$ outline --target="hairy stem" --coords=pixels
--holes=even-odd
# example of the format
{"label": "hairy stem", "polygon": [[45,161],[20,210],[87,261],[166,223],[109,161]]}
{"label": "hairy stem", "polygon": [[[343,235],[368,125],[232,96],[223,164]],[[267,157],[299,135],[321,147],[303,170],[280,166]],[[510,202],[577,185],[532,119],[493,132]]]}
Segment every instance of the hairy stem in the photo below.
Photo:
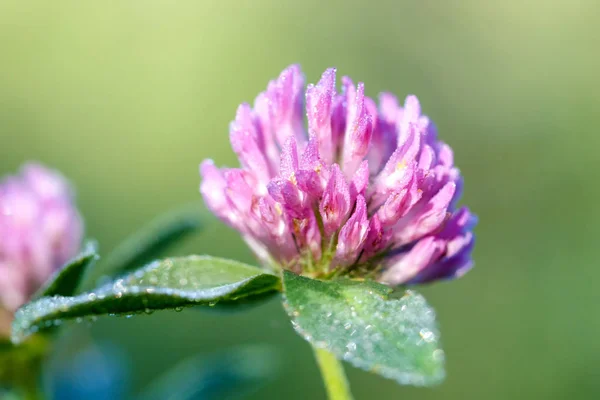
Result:
{"label": "hairy stem", "polygon": [[319,366],[325,387],[327,391],[329,400],[351,400],[353,399],[342,364],[335,356],[326,350],[322,349],[314,348],[315,355]]}

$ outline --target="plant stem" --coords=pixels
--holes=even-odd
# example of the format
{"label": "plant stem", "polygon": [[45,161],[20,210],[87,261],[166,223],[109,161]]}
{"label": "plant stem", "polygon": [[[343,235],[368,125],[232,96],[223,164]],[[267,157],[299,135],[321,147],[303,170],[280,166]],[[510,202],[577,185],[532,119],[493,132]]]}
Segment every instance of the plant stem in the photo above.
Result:
{"label": "plant stem", "polygon": [[335,356],[326,350],[322,349],[314,348],[314,352],[319,365],[324,384],[327,391],[329,400],[351,400],[353,399],[342,364]]}
{"label": "plant stem", "polygon": [[[41,335],[35,335],[18,347],[7,344],[2,348],[0,348],[0,399],[12,395],[19,399],[28,400],[42,400],[44,397],[40,384],[40,376],[43,360],[49,349],[48,339]],[[9,392],[4,396],[1,388],[6,388]]]}

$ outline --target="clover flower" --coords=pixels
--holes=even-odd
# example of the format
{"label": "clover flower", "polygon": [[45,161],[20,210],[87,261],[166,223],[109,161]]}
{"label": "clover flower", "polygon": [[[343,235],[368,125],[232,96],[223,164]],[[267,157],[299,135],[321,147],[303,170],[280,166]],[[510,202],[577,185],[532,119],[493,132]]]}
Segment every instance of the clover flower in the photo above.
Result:
{"label": "clover flower", "polygon": [[[454,165],[452,148],[437,139],[437,131],[431,120],[422,114],[419,102],[415,96],[408,96],[402,107],[391,93],[380,93],[379,104],[365,95],[364,83],[354,84],[350,78],[342,77],[342,93],[336,92],[336,69],[325,70],[319,82],[304,89],[304,79],[299,67],[294,65],[284,70],[256,99],[253,107],[245,103],[239,106],[235,119],[230,126],[230,141],[242,167],[217,169],[212,160],[205,160],[200,167],[202,181],[200,189],[207,205],[219,218],[241,233],[246,242],[266,266],[288,269],[304,275],[321,278],[336,276],[371,277],[393,286],[425,282],[461,276],[472,267],[471,253],[474,242],[472,229],[477,219],[465,208],[456,207],[462,188],[462,176]],[[305,114],[308,122],[306,130],[304,123]]]}
{"label": "clover flower", "polygon": [[28,164],[23,167],[19,175],[6,177],[0,184],[0,313],[5,325],[7,319],[37,291],[51,275],[55,271],[71,258],[75,256],[80,248],[83,231],[82,221],[74,204],[71,188],[62,176],[37,164]]}

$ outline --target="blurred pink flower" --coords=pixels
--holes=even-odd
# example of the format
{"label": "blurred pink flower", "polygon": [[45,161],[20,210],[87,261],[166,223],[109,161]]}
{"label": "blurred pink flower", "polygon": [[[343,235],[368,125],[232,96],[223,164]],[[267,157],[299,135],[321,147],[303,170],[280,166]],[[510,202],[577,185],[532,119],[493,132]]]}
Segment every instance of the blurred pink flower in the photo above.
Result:
{"label": "blurred pink flower", "polygon": [[[348,77],[342,78],[342,93],[336,91],[336,69],[325,70],[318,84],[304,88],[304,78],[298,66],[293,65],[283,71],[256,99],[253,106],[241,104],[230,127],[231,144],[241,163],[241,168],[217,168],[211,160],[205,160],[200,167],[202,177],[201,192],[209,208],[221,219],[238,231],[264,264],[288,269],[314,277],[324,277],[332,273],[357,277],[371,276],[391,285],[426,282],[460,276],[472,267],[471,252],[474,241],[472,231],[477,219],[466,208],[456,209],[456,203],[461,193],[462,178],[454,163],[451,147],[438,140],[434,124],[422,112],[416,96],[408,96],[401,107],[393,94],[380,94],[379,104],[365,95],[363,83],[354,84]],[[306,114],[309,127],[303,127]]]}
{"label": "blurred pink flower", "polygon": [[6,177],[0,184],[0,307],[4,312],[12,313],[27,301],[57,269],[78,253],[82,241],[83,229],[82,220],[74,204],[72,191],[67,181],[58,173],[36,164],[27,164],[22,169],[19,175]]}

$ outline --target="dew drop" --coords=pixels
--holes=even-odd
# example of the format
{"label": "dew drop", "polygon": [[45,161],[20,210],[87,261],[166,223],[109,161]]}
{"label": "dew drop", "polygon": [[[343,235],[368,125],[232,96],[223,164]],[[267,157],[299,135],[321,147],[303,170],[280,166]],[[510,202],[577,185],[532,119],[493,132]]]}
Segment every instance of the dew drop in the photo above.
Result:
{"label": "dew drop", "polygon": [[431,330],[424,328],[420,330],[419,334],[422,339],[426,342],[429,343],[435,340],[435,335]]}
{"label": "dew drop", "polygon": [[434,349],[433,356],[434,360],[439,361],[439,360],[443,360],[445,356],[444,351],[440,349],[436,349],[435,351]]}

